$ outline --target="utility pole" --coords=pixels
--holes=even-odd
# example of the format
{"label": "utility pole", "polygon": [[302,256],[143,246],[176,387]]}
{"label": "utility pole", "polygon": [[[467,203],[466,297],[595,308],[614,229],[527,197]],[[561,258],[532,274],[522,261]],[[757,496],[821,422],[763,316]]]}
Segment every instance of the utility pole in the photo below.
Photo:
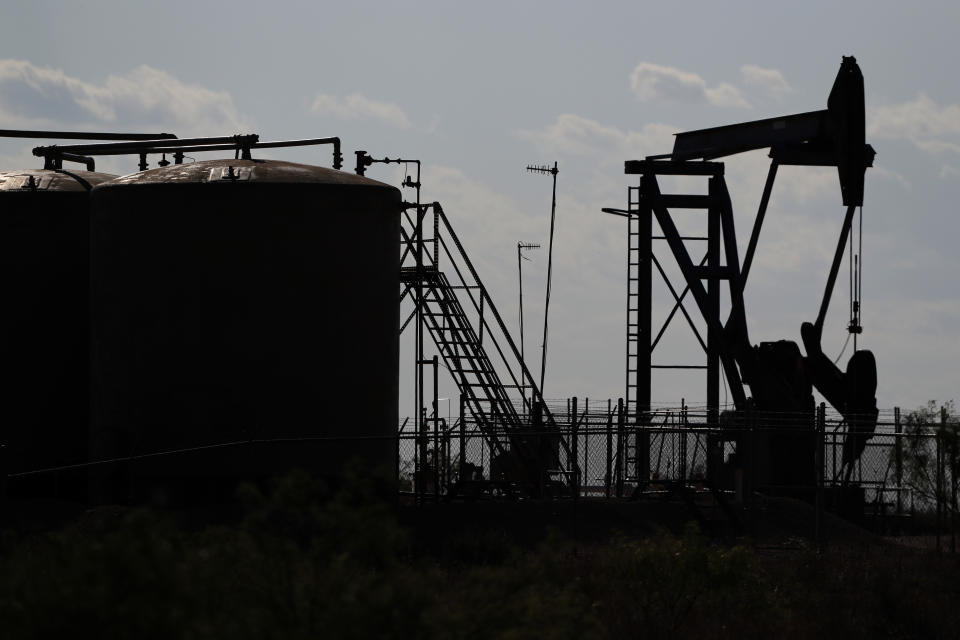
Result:
{"label": "utility pole", "polygon": [[546,165],[528,165],[527,170],[533,173],[550,174],[553,178],[553,184],[548,253],[548,266],[544,313],[544,323],[541,364],[540,393],[541,402],[544,396],[544,382],[547,357],[549,304],[551,295],[553,241],[554,237],[556,202],[556,183],[558,171],[556,160],[552,168]]}
{"label": "utility pole", "polygon": [[530,370],[526,367],[524,347],[523,297],[522,290],[522,260],[527,259],[522,256],[522,251],[540,248],[540,244],[519,242],[517,244],[518,268],[519,302],[519,320],[520,344],[522,368],[521,373],[521,393],[523,401],[524,410],[526,411],[526,397],[525,392],[528,385],[526,379],[524,379],[524,372]]}

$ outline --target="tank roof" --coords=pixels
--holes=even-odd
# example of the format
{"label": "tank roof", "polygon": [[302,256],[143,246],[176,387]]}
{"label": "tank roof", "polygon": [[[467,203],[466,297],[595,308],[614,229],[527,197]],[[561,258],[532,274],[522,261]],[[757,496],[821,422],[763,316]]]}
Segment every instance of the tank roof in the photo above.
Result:
{"label": "tank roof", "polygon": [[219,159],[172,165],[122,176],[104,186],[132,185],[249,182],[284,184],[315,184],[374,187],[396,189],[391,185],[350,173],[322,167],[277,160],[255,159],[251,160],[237,159]]}
{"label": "tank roof", "polygon": [[57,192],[86,191],[99,184],[115,179],[116,175],[79,170],[75,171],[42,169],[21,170],[0,172],[0,191],[38,191]]}

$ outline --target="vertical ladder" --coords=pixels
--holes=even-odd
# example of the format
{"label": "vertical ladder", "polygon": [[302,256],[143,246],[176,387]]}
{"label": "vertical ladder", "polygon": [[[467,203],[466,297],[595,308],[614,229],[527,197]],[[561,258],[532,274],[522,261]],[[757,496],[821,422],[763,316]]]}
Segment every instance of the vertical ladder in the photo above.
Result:
{"label": "vertical ladder", "polygon": [[631,419],[637,414],[640,330],[640,225],[640,221],[637,213],[640,207],[640,187],[628,187],[628,216],[627,253],[627,306],[626,329],[626,387],[625,412]]}
{"label": "vertical ladder", "polygon": [[649,389],[641,390],[642,385],[649,387],[648,375],[644,370],[649,364],[649,354],[642,353],[641,349],[649,350],[650,335],[644,335],[645,318],[642,317],[644,304],[643,296],[649,297],[648,287],[642,284],[644,274],[641,270],[644,246],[649,243],[649,238],[642,237],[645,231],[641,216],[641,187],[628,187],[627,280],[626,357],[626,393],[623,416],[625,432],[622,441],[625,450],[620,454],[624,465],[622,476],[626,481],[640,481],[645,479],[649,472],[647,451],[648,447],[640,440],[650,435],[641,436],[638,427],[642,426],[641,401],[648,403]]}

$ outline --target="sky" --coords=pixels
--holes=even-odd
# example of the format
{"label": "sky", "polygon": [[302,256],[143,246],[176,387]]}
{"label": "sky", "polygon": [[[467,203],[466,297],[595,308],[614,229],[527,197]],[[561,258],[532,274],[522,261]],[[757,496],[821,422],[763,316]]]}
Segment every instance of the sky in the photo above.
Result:
{"label": "sky", "polygon": [[[955,248],[960,226],[960,85],[956,71],[960,6],[952,3],[854,2],[604,2],[337,2],[5,2],[0,12],[0,128],[168,131],[184,136],[255,132],[264,140],[340,135],[348,169],[358,148],[382,156],[421,159],[424,201],[440,201],[506,320],[517,319],[517,241],[548,243],[551,180],[525,171],[526,164],[559,163],[558,192],[546,397],[617,398],[624,394],[626,221],[600,212],[602,207],[625,207],[627,188],[637,180],[623,174],[623,161],[669,152],[676,132],[822,109],[843,55],[855,55],[865,75],[868,142],[878,151],[874,167],[867,171],[863,218],[862,348],[874,350],[879,368],[878,405],[908,407],[960,397],[960,259]],[[815,319],[843,215],[836,170],[789,167],[779,173],[745,297],[751,341],[800,340],[800,323]],[[761,150],[725,160],[742,254],[758,204],[769,161]],[[542,324],[547,251],[531,251],[523,271],[527,328]],[[843,264],[822,341],[830,358],[840,356],[848,333],[847,263]],[[653,401],[666,405],[704,401],[704,383],[696,374],[655,375]],[[661,364],[702,363],[691,333],[675,322],[653,356]],[[0,165],[4,170],[40,166],[30,154],[33,141],[0,140]],[[318,147],[261,155],[329,166],[329,149]],[[410,348],[403,342],[401,415],[410,411]],[[669,293],[655,289],[655,327],[670,309]],[[97,168],[120,174],[137,170],[133,161],[108,160]],[[403,173],[380,165],[368,176],[398,185]],[[679,214],[690,232],[704,227],[694,214]],[[527,351],[536,353],[542,340],[528,328]],[[666,186],[703,191],[705,185],[689,181]],[[452,381],[444,379],[439,395],[456,397]],[[672,262],[664,245],[655,250],[664,263]],[[853,348],[849,344],[838,363],[843,367]]]}

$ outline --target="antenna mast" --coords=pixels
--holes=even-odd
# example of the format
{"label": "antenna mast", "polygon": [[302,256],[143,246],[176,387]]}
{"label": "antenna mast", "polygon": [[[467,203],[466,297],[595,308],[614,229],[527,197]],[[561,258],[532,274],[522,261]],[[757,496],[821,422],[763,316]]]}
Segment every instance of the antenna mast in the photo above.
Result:
{"label": "antenna mast", "polygon": [[551,293],[553,244],[555,224],[556,198],[556,178],[558,171],[556,160],[552,168],[546,165],[528,165],[527,170],[533,173],[550,174],[553,178],[553,185],[548,252],[548,267],[545,302],[541,368],[541,375],[539,388],[542,402],[544,393],[544,382],[547,357],[548,329],[548,318]]}
{"label": "antenna mast", "polygon": [[[531,243],[517,242],[518,268],[519,302],[519,321],[520,341],[521,361],[526,368],[524,348],[524,333],[523,310],[522,279],[522,260],[527,258],[523,258],[522,253],[523,250],[539,249],[541,244]],[[522,371],[521,373],[521,383],[520,387],[524,408],[526,408],[526,389],[528,385]]]}

